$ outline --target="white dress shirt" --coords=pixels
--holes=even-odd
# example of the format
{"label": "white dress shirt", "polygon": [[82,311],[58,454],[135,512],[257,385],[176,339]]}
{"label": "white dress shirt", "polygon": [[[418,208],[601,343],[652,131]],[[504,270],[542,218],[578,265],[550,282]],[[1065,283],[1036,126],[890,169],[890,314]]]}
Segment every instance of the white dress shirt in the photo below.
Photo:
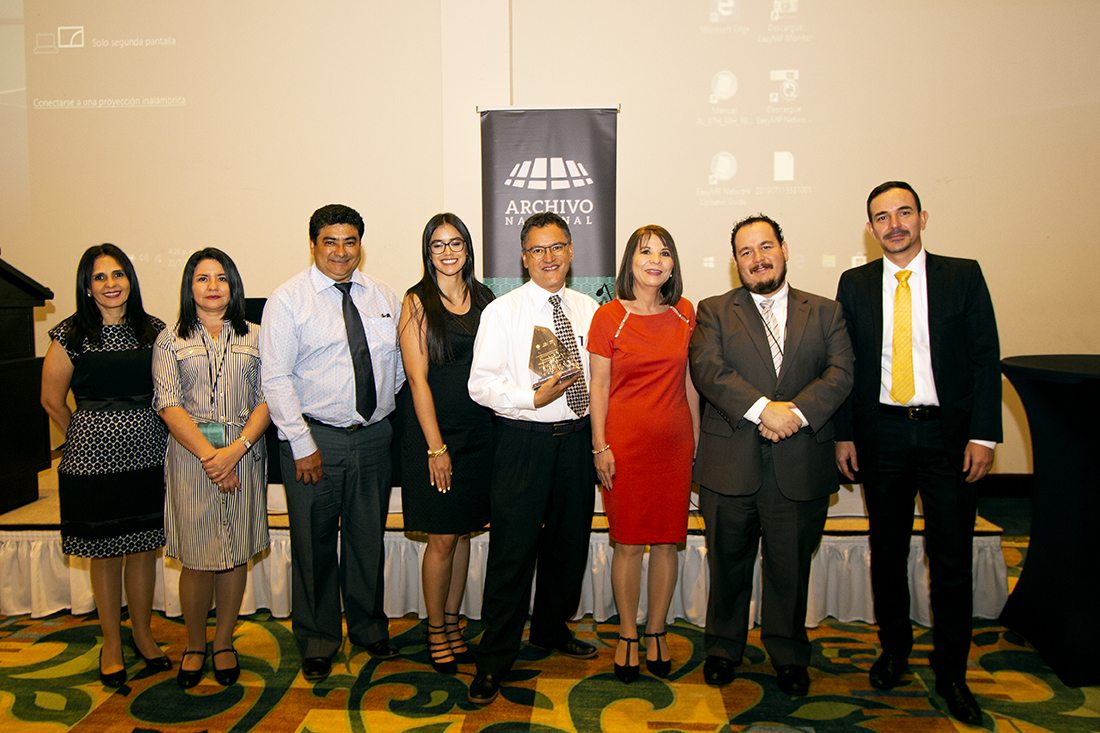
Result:
{"label": "white dress shirt", "polygon": [[318,450],[303,415],[337,427],[377,423],[394,410],[396,393],[404,383],[405,376],[398,344],[397,327],[400,315],[400,302],[393,290],[383,283],[355,270],[352,276],[351,298],[361,315],[369,347],[377,392],[377,405],[372,415],[362,417],[356,410],[354,368],[343,317],[342,294],[333,281],[313,265],[277,288],[265,304],[260,343],[263,391],[280,438],[289,441],[296,461]]}
{"label": "white dress shirt", "polygon": [[483,311],[475,343],[468,386],[471,399],[504,417],[539,422],[557,422],[576,419],[564,396],[541,408],[534,407],[534,378],[529,367],[533,329],[537,324],[554,332],[553,307],[548,300],[553,294],[561,295],[563,312],[571,323],[587,384],[590,384],[589,355],[586,347],[589,325],[598,305],[593,298],[565,287],[552,294],[530,281],[493,301]]}
{"label": "white dress shirt", "polygon": [[[780,290],[769,296],[765,296],[750,292],[751,297],[763,319],[762,305],[763,300],[771,300],[771,311],[777,323],[779,330],[774,336],[779,344],[781,351],[785,353],[787,320],[789,293],[789,284],[785,282]],[[767,396],[762,396],[746,411],[744,418],[757,424],[761,422],[760,416],[766,406],[771,401]],[[792,411],[802,420],[802,427],[808,427],[808,421],[798,408],[794,407]],[[765,320],[765,331],[767,334],[769,328]],[[768,336],[770,346],[771,335]]]}

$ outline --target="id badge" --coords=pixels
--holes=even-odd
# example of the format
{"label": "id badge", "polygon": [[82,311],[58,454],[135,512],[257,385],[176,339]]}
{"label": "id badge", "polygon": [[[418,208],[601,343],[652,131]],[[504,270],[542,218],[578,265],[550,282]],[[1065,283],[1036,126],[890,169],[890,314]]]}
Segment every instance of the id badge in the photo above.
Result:
{"label": "id badge", "polygon": [[200,431],[207,440],[212,444],[214,448],[224,448],[227,444],[227,426],[223,423],[215,422],[209,423],[198,423],[197,425]]}

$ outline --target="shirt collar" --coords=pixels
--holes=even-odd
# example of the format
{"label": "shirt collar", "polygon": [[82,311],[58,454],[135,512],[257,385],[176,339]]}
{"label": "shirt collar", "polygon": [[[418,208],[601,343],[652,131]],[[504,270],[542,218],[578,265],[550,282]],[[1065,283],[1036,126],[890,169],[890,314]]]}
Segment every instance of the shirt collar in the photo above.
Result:
{"label": "shirt collar", "polygon": [[884,278],[888,278],[892,281],[895,280],[896,273],[905,270],[911,271],[915,277],[924,277],[926,270],[926,251],[922,245],[921,249],[911,262],[904,268],[899,267],[887,258],[883,257],[884,269]]}
{"label": "shirt collar", "polygon": [[764,296],[750,291],[750,295],[759,310],[761,307],[761,303],[765,300],[771,300],[773,308],[785,306],[788,299],[789,291],[789,283],[785,282],[779,291],[769,296]]}
{"label": "shirt collar", "polygon": [[555,295],[561,296],[562,304],[564,308],[566,301],[565,294],[567,288],[563,287],[557,291],[552,293],[544,289],[537,285],[532,281],[528,281],[529,291],[529,296],[536,307],[540,309],[547,306],[549,299]]}
{"label": "shirt collar", "polygon": [[[329,287],[334,287],[338,283],[321,272],[315,263],[310,266],[309,277],[315,291],[320,292]],[[350,281],[366,287],[366,282],[365,278],[360,271],[357,269],[353,271]]]}

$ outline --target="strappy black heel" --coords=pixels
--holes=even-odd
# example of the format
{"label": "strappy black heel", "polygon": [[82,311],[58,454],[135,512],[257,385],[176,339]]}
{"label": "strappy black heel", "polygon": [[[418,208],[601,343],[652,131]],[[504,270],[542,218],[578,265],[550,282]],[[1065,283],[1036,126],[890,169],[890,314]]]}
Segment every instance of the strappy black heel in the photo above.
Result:
{"label": "strappy black heel", "polygon": [[653,638],[657,648],[658,659],[654,660],[646,659],[646,666],[648,671],[655,676],[661,678],[667,678],[671,670],[671,658],[662,660],[659,639],[666,636],[666,632],[660,632],[658,633],[644,633],[645,638]]}
{"label": "strappy black heel", "polygon": [[[433,668],[436,672],[447,674],[454,674],[457,670],[457,663],[446,634],[444,625],[433,625],[428,623],[428,648]],[[442,641],[432,641],[432,636],[443,637]]]}
{"label": "strappy black heel", "polygon": [[637,646],[639,641],[637,637],[629,638],[619,635],[619,640],[626,642],[627,646],[626,651],[626,660],[627,664],[621,665],[617,663],[614,664],[614,671],[619,680],[625,683],[631,683],[639,677],[640,671],[640,664],[633,665],[629,665],[630,649],[631,644]]}
{"label": "strappy black heel", "polygon": [[[453,613],[444,612],[444,618],[445,622],[444,627],[446,631],[449,643],[456,662],[460,664],[470,664],[476,662],[472,652],[467,646],[463,637],[463,633],[464,627],[461,626],[461,614]],[[447,621],[447,617],[452,617],[456,619],[454,622]]]}

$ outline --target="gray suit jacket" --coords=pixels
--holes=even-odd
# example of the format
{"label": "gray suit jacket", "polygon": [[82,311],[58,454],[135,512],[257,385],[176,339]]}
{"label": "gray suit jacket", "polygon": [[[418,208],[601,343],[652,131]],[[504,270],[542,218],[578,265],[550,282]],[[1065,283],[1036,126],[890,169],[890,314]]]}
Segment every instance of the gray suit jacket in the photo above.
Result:
{"label": "gray suit jacket", "polygon": [[780,374],[776,376],[762,319],[748,291],[740,287],[725,294],[703,300],[698,307],[696,328],[690,343],[690,366],[694,385],[707,402],[702,419],[700,444],[692,478],[708,489],[726,495],[753,495],[763,482],[759,427],[742,416],[760,397],[793,402],[805,416],[810,426],[772,446],[774,470],[781,493],[791,500],[809,500],[835,493],[839,487],[835,466],[833,415],[852,390],[855,359],[839,303],[791,288],[789,293],[786,342]]}

